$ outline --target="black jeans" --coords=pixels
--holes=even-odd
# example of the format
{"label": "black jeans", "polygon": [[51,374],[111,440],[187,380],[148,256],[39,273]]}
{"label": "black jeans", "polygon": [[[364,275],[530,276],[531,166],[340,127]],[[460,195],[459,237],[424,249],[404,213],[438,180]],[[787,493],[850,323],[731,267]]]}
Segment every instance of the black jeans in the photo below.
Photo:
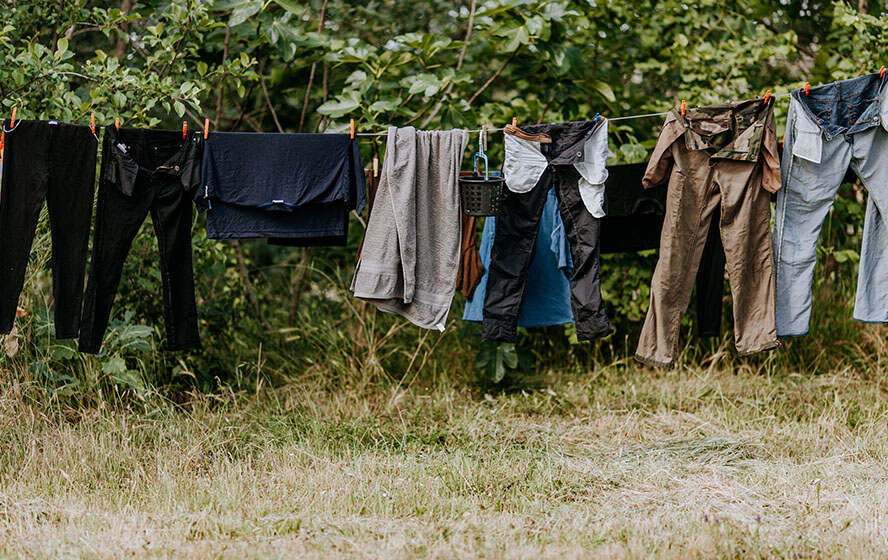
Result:
{"label": "black jeans", "polygon": [[[606,184],[606,216],[602,218],[601,254],[632,252],[659,248],[665,213],[667,190],[665,186],[644,190],[642,182],[647,163],[611,165]],[[716,337],[720,335],[723,301],[726,260],[721,238],[718,220],[712,220],[696,280],[696,304],[698,331],[700,337]],[[717,208],[714,215],[719,215]]]}
{"label": "black jeans", "polygon": [[177,350],[199,346],[191,247],[192,197],[200,178],[200,134],[192,132],[184,142],[181,132],[132,129],[117,130],[107,126],[105,132],[91,267],[84,305],[79,347],[82,352],[95,353],[99,351],[110,317],[112,306],[120,281],[125,260],[134,239],[149,212],[152,217],[159,250],[168,349]]}
{"label": "black jeans", "polygon": [[3,123],[6,135],[3,175],[0,190],[0,333],[9,333],[13,326],[19,297],[23,288],[31,248],[44,198],[47,204],[52,236],[52,266],[56,337],[61,338],[76,338],[79,332],[82,295],[95,183],[97,142],[89,127],[43,121],[17,120],[11,131],[8,120]]}
{"label": "black jeans", "polygon": [[545,133],[551,136],[553,142],[543,147],[544,153],[550,164],[532,190],[520,194],[506,190],[492,250],[483,315],[482,336],[484,340],[515,343],[517,339],[518,316],[524,299],[528,271],[533,258],[542,213],[549,190],[554,186],[573,261],[573,274],[571,278],[571,305],[576,325],[578,340],[595,340],[613,332],[606,315],[600,291],[600,219],[593,217],[584,204],[578,186],[580,176],[570,159],[584,139],[595,130],[592,122],[549,124],[522,128],[529,134]]}

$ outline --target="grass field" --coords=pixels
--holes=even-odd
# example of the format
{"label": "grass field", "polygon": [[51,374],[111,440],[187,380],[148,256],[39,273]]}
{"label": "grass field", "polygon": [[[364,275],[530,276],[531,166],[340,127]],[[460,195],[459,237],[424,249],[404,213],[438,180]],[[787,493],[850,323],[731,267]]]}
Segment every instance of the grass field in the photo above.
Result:
{"label": "grass field", "polygon": [[455,376],[430,383],[323,383],[320,377],[213,394],[192,394],[177,404],[153,395],[143,401],[106,395],[78,404],[42,392],[24,375],[0,369],[0,556],[27,557],[153,557],[556,558],[874,558],[888,556],[888,424],[885,371],[878,351],[887,332],[880,326],[854,325],[869,352],[857,362],[820,367],[818,374],[791,368],[778,352],[766,358],[713,360],[667,373],[639,367],[626,359],[583,372],[545,371],[546,380],[538,389],[487,393]]}

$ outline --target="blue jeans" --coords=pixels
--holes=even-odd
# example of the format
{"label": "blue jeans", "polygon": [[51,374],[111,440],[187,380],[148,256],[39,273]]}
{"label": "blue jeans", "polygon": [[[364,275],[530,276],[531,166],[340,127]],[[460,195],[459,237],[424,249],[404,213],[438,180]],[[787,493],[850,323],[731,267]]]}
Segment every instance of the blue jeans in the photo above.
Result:
{"label": "blue jeans", "polygon": [[850,164],[868,191],[854,319],[867,322],[888,322],[888,223],[885,218],[888,207],[888,80],[873,74],[810,89],[808,96],[801,90],[792,91],[781,171],[783,188],[777,193],[776,221],[773,239],[777,279],[776,314],[778,337],[803,336],[808,332],[812,303],[812,280],[817,257],[816,248],[822,225]]}

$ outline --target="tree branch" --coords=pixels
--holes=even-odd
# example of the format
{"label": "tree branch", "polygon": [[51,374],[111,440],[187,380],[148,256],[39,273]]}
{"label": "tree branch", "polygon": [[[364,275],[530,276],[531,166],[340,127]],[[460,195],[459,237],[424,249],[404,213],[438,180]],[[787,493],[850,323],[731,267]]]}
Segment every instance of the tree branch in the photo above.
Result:
{"label": "tree branch", "polygon": [[248,298],[253,306],[257,316],[265,329],[272,330],[272,327],[265,317],[262,311],[257,297],[251,281],[250,281],[248,272],[245,261],[243,250],[238,240],[233,240],[232,245],[234,246],[238,263],[239,272]]}
{"label": "tree branch", "polygon": [[520,45],[502,64],[500,67],[471,97],[468,102],[469,106],[478,98],[500,75],[505,68],[517,55],[521,49]]}
{"label": "tree branch", "polygon": [[[317,65],[317,61],[313,62],[310,70],[310,74],[300,117],[298,131],[303,132],[304,123],[309,103],[310,92],[312,88]],[[322,32],[324,22],[326,9],[328,4],[328,0],[324,0],[319,16],[318,33]]]}

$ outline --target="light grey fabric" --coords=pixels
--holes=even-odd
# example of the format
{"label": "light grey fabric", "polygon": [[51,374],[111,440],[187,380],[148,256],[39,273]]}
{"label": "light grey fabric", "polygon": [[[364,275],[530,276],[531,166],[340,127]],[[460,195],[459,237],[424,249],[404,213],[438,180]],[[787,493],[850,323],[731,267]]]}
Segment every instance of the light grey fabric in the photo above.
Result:
{"label": "light grey fabric", "polygon": [[384,311],[400,314],[420,327],[443,330],[456,286],[459,262],[461,230],[458,178],[468,135],[466,130],[438,131],[417,131],[412,127],[400,128],[390,127],[381,178],[351,287],[356,297],[368,301]]}

